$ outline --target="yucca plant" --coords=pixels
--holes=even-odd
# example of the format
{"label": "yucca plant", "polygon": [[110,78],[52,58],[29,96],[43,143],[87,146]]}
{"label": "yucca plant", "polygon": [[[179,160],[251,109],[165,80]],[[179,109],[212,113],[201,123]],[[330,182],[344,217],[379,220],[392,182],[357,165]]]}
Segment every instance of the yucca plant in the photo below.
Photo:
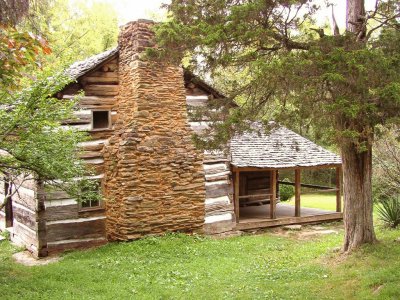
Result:
{"label": "yucca plant", "polygon": [[381,203],[377,206],[377,210],[379,218],[384,222],[384,224],[392,228],[396,228],[400,223],[400,196],[396,197],[390,198],[389,199],[379,202]]}

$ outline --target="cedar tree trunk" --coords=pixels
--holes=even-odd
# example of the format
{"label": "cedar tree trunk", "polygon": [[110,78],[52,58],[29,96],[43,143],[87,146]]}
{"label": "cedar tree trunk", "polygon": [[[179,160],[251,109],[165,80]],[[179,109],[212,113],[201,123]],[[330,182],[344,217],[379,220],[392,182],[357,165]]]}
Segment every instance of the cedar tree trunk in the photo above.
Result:
{"label": "cedar tree trunk", "polygon": [[376,240],[374,231],[373,222],[372,184],[371,180],[372,174],[372,145],[368,145],[366,151],[360,152],[357,146],[351,142],[344,142],[341,146],[341,152],[343,161],[344,183],[344,215],[345,237],[343,250],[347,252],[352,250],[365,243],[372,243]]}
{"label": "cedar tree trunk", "polygon": [[[344,216],[345,238],[343,250],[347,252],[352,250],[365,243],[372,243],[376,241],[373,224],[372,178],[372,148],[373,134],[363,141],[366,147],[362,152],[353,141],[343,140],[340,146],[343,163],[344,181]],[[356,34],[357,38],[354,42],[360,41],[365,32],[363,18],[365,15],[364,0],[347,0],[346,19],[347,23],[346,27],[348,31]],[[362,132],[364,128],[356,126]]]}

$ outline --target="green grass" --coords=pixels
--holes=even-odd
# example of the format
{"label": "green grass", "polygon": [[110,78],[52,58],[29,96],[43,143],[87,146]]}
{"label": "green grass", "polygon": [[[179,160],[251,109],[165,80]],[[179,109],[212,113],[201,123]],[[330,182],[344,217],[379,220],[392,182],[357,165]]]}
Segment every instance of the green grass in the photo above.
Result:
{"label": "green grass", "polygon": [[[325,193],[323,194],[302,194],[301,197],[301,207],[316,208],[327,210],[336,211],[336,195],[331,193]],[[289,201],[282,203],[286,203],[295,206],[295,201],[293,196]],[[343,203],[342,206],[343,208]]]}
{"label": "green grass", "polygon": [[[62,261],[50,265],[33,267],[24,267],[13,262],[10,255],[17,250],[7,242],[0,243],[0,291],[1,299],[400,299],[400,245],[392,241],[400,235],[400,230],[384,230],[378,229],[378,237],[382,240],[379,244],[365,247],[345,259],[339,253],[334,253],[332,249],[341,245],[343,234],[325,236],[308,240],[299,239],[294,232],[287,237],[268,232],[260,235],[251,235],[217,240],[209,238],[171,234],[158,238],[151,237],[137,241],[126,243],[112,243],[94,250],[72,252],[64,255]],[[382,286],[378,294],[372,293],[378,286]]]}

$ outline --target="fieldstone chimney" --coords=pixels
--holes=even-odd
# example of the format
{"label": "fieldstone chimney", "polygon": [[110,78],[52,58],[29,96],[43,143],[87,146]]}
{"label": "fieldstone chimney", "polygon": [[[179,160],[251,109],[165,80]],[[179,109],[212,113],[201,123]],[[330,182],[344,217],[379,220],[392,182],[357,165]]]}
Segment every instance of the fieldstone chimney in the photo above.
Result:
{"label": "fieldstone chimney", "polygon": [[205,182],[202,162],[203,158],[202,153],[194,148],[191,138],[192,132],[187,120],[185,93],[182,68],[171,64],[149,61],[142,57],[143,51],[148,47],[154,47],[154,34],[151,29],[153,21],[139,20],[122,26],[119,38],[119,90],[117,114],[117,121],[114,134],[110,139],[104,153],[105,165],[105,174],[104,187],[107,211],[107,235],[110,240],[124,240],[133,239],[150,234],[159,234],[170,231],[197,232],[202,230],[204,219]]}

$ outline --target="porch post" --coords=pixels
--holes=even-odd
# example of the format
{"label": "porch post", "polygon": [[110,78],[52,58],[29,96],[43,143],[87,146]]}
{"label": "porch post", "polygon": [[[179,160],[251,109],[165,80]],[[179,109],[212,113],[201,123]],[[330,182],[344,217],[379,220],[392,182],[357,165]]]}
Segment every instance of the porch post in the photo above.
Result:
{"label": "porch post", "polygon": [[301,215],[301,204],[300,200],[301,188],[301,170],[299,169],[295,169],[295,217],[300,217]]}
{"label": "porch post", "polygon": [[342,172],[341,167],[336,167],[336,212],[341,212],[341,198],[342,176]]}
{"label": "porch post", "polygon": [[271,193],[272,195],[270,199],[270,219],[276,219],[276,188],[277,180],[276,175],[277,171],[276,170],[272,170],[271,173]]}
{"label": "porch post", "polygon": [[239,193],[240,175],[238,168],[235,173],[234,193],[234,210],[237,224],[239,221]]}

